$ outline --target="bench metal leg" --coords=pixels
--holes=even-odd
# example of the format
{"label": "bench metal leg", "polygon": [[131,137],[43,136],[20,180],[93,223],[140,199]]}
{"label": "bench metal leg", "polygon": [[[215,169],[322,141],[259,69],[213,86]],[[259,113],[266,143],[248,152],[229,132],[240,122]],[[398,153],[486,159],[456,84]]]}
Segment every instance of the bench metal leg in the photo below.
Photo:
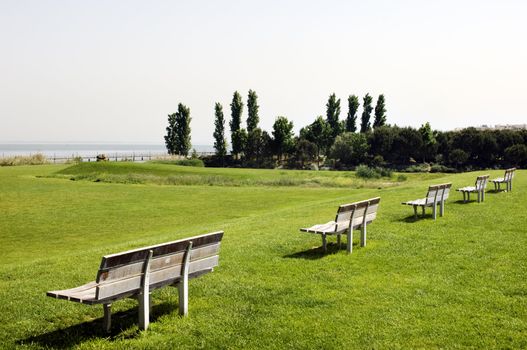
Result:
{"label": "bench metal leg", "polygon": [[188,313],[188,278],[190,258],[192,246],[192,240],[189,245],[185,254],[183,265],[182,270],[183,268],[181,280],[178,285],[179,303],[179,314],[185,317]]}
{"label": "bench metal leg", "polygon": [[444,206],[445,202],[443,201],[441,201],[439,205],[440,207],[440,216],[442,217],[444,215],[445,205]]}
{"label": "bench metal leg", "polygon": [[422,206],[422,217],[425,217],[425,206]]}
{"label": "bench metal leg", "polygon": [[139,328],[143,330],[147,329],[149,325],[150,313],[150,294],[149,292],[145,290],[146,291],[142,292],[138,295],[139,309]]}
{"label": "bench metal leg", "polygon": [[139,308],[139,328],[143,330],[147,329],[149,325],[150,311],[150,265],[153,254],[153,250],[150,250],[144,262],[143,269],[143,274],[141,282],[141,288],[140,292],[138,296]]}
{"label": "bench metal leg", "polygon": [[103,322],[103,328],[105,332],[109,333],[111,329],[111,305],[113,304],[103,304],[104,315]]}
{"label": "bench metal leg", "polygon": [[347,232],[347,253],[352,253],[353,245],[353,231],[350,227]]}
{"label": "bench metal leg", "polygon": [[341,241],[341,234],[338,234],[337,237],[337,245],[338,249],[340,249]]}
{"label": "bench metal leg", "polygon": [[361,228],[361,247],[365,247],[366,245],[367,226],[367,225],[363,224]]}
{"label": "bench metal leg", "polygon": [[466,192],[464,191],[462,191],[463,197],[463,202],[466,203],[467,201],[466,196]]}
{"label": "bench metal leg", "polygon": [[418,218],[417,207],[415,204],[413,207],[414,211],[414,215],[416,219]]}
{"label": "bench metal leg", "polygon": [[322,239],[322,243],[323,251],[325,252],[327,251],[327,247],[326,236],[323,232],[321,235]]}
{"label": "bench metal leg", "polygon": [[432,207],[432,211],[433,219],[436,220],[437,214],[437,203],[434,203]]}

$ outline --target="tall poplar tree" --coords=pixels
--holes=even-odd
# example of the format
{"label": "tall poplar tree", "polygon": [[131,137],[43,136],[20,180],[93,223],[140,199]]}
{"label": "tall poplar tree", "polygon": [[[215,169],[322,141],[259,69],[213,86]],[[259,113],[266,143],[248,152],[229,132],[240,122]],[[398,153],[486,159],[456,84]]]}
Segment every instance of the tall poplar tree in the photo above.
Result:
{"label": "tall poplar tree", "polygon": [[168,154],[173,155],[177,154],[176,150],[177,146],[176,135],[176,113],[173,113],[168,115],[168,127],[167,125],[166,130],[167,134],[164,137],[165,143],[167,150]]}
{"label": "tall poplar tree", "polygon": [[187,156],[191,146],[191,131],[190,124],[191,120],[190,113],[190,109],[179,102],[178,107],[178,111],[175,115],[176,150],[175,148],[176,153],[182,155]]}
{"label": "tall poplar tree", "polygon": [[326,105],[327,110],[326,111],[326,120],[332,130],[331,129],[332,138],[335,139],[337,135],[339,135],[341,131],[340,128],[339,117],[341,109],[340,106],[340,99],[337,100],[335,93],[334,93],[329,96],[328,101]]}
{"label": "tall poplar tree", "polygon": [[356,95],[352,95],[348,97],[348,112],[346,120],[346,131],[349,132],[355,132],[357,131],[357,127],[356,123],[357,119],[357,114],[359,106],[360,105],[358,97]]}
{"label": "tall poplar tree", "polygon": [[375,109],[375,117],[373,125],[374,129],[375,128],[382,126],[386,124],[386,113],[385,102],[385,98],[383,94],[380,94],[378,98]]}
{"label": "tall poplar tree", "polygon": [[246,137],[245,138],[245,133],[241,128],[241,119],[244,105],[242,101],[242,96],[236,90],[233,95],[232,101],[230,105],[231,109],[231,117],[230,126],[231,136],[232,150],[232,154],[237,157],[243,150]]}
{"label": "tall poplar tree", "polygon": [[361,118],[361,127],[360,132],[362,133],[370,131],[371,128],[370,124],[371,112],[372,114],[373,107],[371,106],[372,102],[372,97],[368,94],[366,94],[363,99],[363,112]]}
{"label": "tall poplar tree", "polygon": [[222,105],[219,103],[215,103],[215,129],[213,135],[215,140],[214,147],[216,151],[216,155],[222,159],[222,163],[223,165],[223,160],[227,152],[227,144],[225,136],[225,123]]}
{"label": "tall poplar tree", "polygon": [[259,107],[257,101],[258,96],[257,95],[255,91],[249,89],[247,105],[248,109],[247,128],[247,132],[250,134],[252,131],[258,127],[259,119],[258,111]]}

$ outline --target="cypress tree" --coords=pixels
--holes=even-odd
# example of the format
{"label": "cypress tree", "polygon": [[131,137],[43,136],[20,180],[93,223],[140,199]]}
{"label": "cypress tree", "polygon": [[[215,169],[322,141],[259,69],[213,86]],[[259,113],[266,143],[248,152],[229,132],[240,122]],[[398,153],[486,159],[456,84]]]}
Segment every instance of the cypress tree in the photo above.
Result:
{"label": "cypress tree", "polygon": [[357,130],[356,122],[357,120],[357,114],[359,106],[360,105],[358,97],[356,95],[352,95],[348,97],[348,114],[346,120],[346,131],[349,132],[356,132]]}
{"label": "cypress tree", "polygon": [[378,98],[376,105],[374,115],[375,113],[375,117],[373,127],[376,128],[382,126],[386,124],[386,116],[385,99],[383,94],[380,94]]}
{"label": "cypress tree", "polygon": [[176,153],[182,155],[186,156],[190,150],[191,144],[191,131],[190,124],[191,120],[190,113],[190,109],[179,102],[178,107],[178,111],[175,115],[175,127]]}
{"label": "cypress tree", "polygon": [[258,127],[259,120],[258,111],[259,107],[257,101],[258,96],[257,95],[255,91],[249,89],[247,105],[248,109],[247,127],[247,131],[249,134]]}
{"label": "cypress tree", "polygon": [[242,96],[236,90],[233,95],[232,101],[230,105],[231,109],[231,114],[230,129],[231,133],[232,153],[236,156],[243,151],[243,146],[244,140],[241,131],[241,118],[243,110],[244,105],[242,101]]}
{"label": "cypress tree", "polygon": [[176,138],[176,131],[175,133],[176,125],[176,114],[174,113],[168,115],[168,127],[167,125],[166,130],[167,134],[164,137],[167,150],[168,154],[172,155],[176,154],[177,143]]}
{"label": "cypress tree", "polygon": [[340,113],[340,99],[337,100],[335,93],[334,93],[329,96],[328,101],[326,105],[327,110],[326,111],[326,120],[332,130],[332,138],[335,139],[337,135],[339,135],[341,130],[340,129],[339,117]]}
{"label": "cypress tree", "polygon": [[362,133],[370,131],[371,128],[370,123],[371,113],[373,109],[372,105],[371,107],[372,101],[372,97],[368,94],[367,93],[363,99],[363,111],[361,119],[361,128],[360,132]]}
{"label": "cypress tree", "polygon": [[214,147],[216,151],[216,155],[222,159],[222,164],[225,156],[227,152],[227,145],[225,137],[225,123],[222,105],[219,103],[215,103],[215,129],[213,135],[215,140]]}

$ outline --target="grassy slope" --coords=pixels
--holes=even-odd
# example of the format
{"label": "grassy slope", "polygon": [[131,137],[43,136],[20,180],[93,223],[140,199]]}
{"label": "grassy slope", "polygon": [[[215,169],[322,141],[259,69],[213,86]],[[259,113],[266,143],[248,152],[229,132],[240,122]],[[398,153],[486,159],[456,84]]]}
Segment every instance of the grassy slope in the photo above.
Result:
{"label": "grassy slope", "polygon": [[[411,208],[400,205],[400,201],[422,197],[429,182],[452,181],[455,187],[473,183],[476,173],[451,175],[419,182],[417,176],[397,187],[381,189],[314,188],[298,187],[165,186],[116,184],[33,177],[37,175],[47,176],[62,168],[54,166],[0,168],[0,242],[4,256],[0,265],[0,346],[6,347],[153,348],[193,347],[216,348],[336,348],[527,347],[527,288],[525,282],[527,267],[526,191],[527,172],[518,172],[513,193],[488,194],[486,203],[459,204],[460,194],[453,193],[444,218],[413,221]],[[115,303],[114,331],[109,338],[100,332],[102,309],[44,297],[46,290],[72,287],[93,280],[101,255],[126,249],[220,229],[225,230],[220,266],[216,271],[190,283],[189,318],[180,318],[176,313],[177,293],[167,288],[153,294],[155,320],[147,332],[137,332],[135,303],[129,300]],[[337,204],[377,196],[382,198],[379,217],[369,228],[368,247],[356,248],[351,256],[343,250],[324,255],[319,252],[320,237],[298,233],[298,228],[332,219]],[[189,169],[206,175],[208,171],[240,177],[276,176],[276,172],[252,170]],[[501,175],[501,171],[491,171],[491,176]]]}

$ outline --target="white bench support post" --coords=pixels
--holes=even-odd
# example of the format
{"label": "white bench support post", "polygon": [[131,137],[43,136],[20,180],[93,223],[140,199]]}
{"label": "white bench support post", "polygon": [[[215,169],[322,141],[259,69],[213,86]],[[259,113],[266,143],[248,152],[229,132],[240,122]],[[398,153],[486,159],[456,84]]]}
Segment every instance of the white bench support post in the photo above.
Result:
{"label": "white bench support post", "polygon": [[188,313],[188,278],[189,270],[190,258],[192,247],[192,241],[190,241],[186,251],[185,256],[183,262],[181,279],[178,285],[179,305],[179,314],[185,317]]}
{"label": "white bench support post", "polygon": [[109,333],[111,329],[111,305],[113,304],[103,304],[104,314],[103,323],[103,327],[105,332]]}
{"label": "white bench support post", "polygon": [[150,281],[149,283],[150,275],[150,262],[154,251],[150,250],[146,259],[143,266],[143,277],[141,283],[141,288],[140,292],[138,296],[139,306],[139,328],[143,330],[147,329],[149,325],[150,313],[150,287],[149,289]]}
{"label": "white bench support post", "polygon": [[347,252],[348,254],[352,253],[353,247],[353,223],[355,219],[355,210],[353,210],[353,211],[350,218],[349,226],[347,232]]}
{"label": "white bench support post", "polygon": [[366,245],[367,224],[367,216],[369,205],[369,203],[368,203],[365,208],[363,219],[361,227],[361,247],[365,247]]}

